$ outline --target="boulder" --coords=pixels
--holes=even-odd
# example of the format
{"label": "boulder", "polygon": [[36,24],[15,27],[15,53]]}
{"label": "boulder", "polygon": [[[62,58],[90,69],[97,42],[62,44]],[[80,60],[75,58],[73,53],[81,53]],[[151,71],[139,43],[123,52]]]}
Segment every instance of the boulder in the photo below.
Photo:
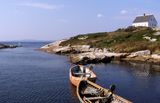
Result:
{"label": "boulder", "polygon": [[150,39],[151,42],[154,42],[158,40],[155,38]]}
{"label": "boulder", "polygon": [[78,37],[79,40],[84,40],[88,38],[88,36],[84,36],[82,37]]}
{"label": "boulder", "polygon": [[88,53],[73,54],[70,56],[70,59],[72,63],[80,63],[84,64],[89,63],[96,63],[105,62],[106,63],[111,61],[112,59],[117,58],[125,57],[127,54],[128,53],[110,53],[96,52],[86,52]]}
{"label": "boulder", "polygon": [[133,52],[127,57],[133,58],[131,57],[144,56],[152,54],[151,53],[151,51],[149,50],[145,50],[141,51]]}
{"label": "boulder", "polygon": [[153,54],[150,56],[154,59],[160,59],[160,55],[158,54]]}
{"label": "boulder", "polygon": [[160,34],[160,32],[157,32],[152,35],[154,35],[159,36]]}
{"label": "boulder", "polygon": [[71,46],[75,51],[80,52],[90,52],[90,45],[73,45],[75,46]]}
{"label": "boulder", "polygon": [[109,51],[108,49],[104,48],[103,47],[103,52],[106,53],[110,52]]}
{"label": "boulder", "polygon": [[57,41],[56,41],[52,43],[46,45],[40,48],[43,49],[56,48],[61,47],[60,44],[62,42],[67,40],[65,39]]}
{"label": "boulder", "polygon": [[55,53],[63,54],[64,53],[70,53],[72,50],[73,49],[69,46],[66,46],[62,47],[54,48],[52,51]]}

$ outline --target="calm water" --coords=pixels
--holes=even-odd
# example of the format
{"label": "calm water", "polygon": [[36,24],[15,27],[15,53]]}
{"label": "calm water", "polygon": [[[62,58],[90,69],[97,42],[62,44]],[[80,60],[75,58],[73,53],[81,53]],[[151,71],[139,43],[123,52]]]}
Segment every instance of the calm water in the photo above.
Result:
{"label": "calm water", "polygon": [[[71,65],[68,60],[65,56],[60,56],[52,54],[49,54],[35,50],[35,49],[47,43],[40,43],[22,43],[23,47],[18,48],[14,49],[6,49],[0,50],[0,103],[77,103],[79,102],[76,96],[75,88],[70,84],[68,77],[69,69]],[[116,84],[117,88],[116,93],[136,103],[160,103],[160,72],[151,71],[149,65],[149,69],[147,65],[139,66],[132,66],[124,63],[120,64],[111,63],[109,64],[103,64],[95,65],[94,71],[97,75],[98,78],[96,82],[104,87],[108,87],[111,84]]]}

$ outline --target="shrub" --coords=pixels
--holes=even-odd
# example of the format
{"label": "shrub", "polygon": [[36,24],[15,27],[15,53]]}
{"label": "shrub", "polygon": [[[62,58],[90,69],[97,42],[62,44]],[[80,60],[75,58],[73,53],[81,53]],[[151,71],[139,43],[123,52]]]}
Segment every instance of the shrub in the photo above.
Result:
{"label": "shrub", "polygon": [[137,28],[133,26],[130,26],[126,28],[125,31],[126,32],[132,32],[137,29]]}

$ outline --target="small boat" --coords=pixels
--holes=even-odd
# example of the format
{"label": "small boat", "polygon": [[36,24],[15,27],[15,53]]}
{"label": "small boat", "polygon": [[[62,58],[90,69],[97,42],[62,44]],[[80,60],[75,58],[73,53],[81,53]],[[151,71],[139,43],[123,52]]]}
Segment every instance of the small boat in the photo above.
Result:
{"label": "small boat", "polygon": [[115,85],[113,85],[109,88],[111,89],[106,89],[90,81],[83,79],[79,82],[79,85],[77,87],[77,95],[81,103],[133,103],[129,101],[113,93],[113,92],[115,89]]}
{"label": "small boat", "polygon": [[88,79],[89,80],[93,82],[97,81],[96,80],[96,75],[93,73],[91,65],[90,67],[86,67],[82,65],[76,65],[70,68],[70,73],[69,74],[71,83],[75,86],[78,86],[79,83],[82,78]]}

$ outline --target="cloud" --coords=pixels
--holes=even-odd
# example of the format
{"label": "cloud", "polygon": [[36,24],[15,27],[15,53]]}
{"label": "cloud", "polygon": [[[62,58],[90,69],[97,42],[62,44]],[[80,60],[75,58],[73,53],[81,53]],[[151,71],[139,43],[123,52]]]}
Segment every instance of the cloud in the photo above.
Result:
{"label": "cloud", "polygon": [[127,14],[129,12],[126,10],[121,10],[120,13],[123,14]]}
{"label": "cloud", "polygon": [[63,5],[53,5],[45,3],[23,3],[18,5],[23,6],[30,7],[44,9],[49,10],[53,10],[58,9],[63,7]]}
{"label": "cloud", "polygon": [[100,12],[98,15],[97,13],[97,18],[101,18],[104,17]]}

